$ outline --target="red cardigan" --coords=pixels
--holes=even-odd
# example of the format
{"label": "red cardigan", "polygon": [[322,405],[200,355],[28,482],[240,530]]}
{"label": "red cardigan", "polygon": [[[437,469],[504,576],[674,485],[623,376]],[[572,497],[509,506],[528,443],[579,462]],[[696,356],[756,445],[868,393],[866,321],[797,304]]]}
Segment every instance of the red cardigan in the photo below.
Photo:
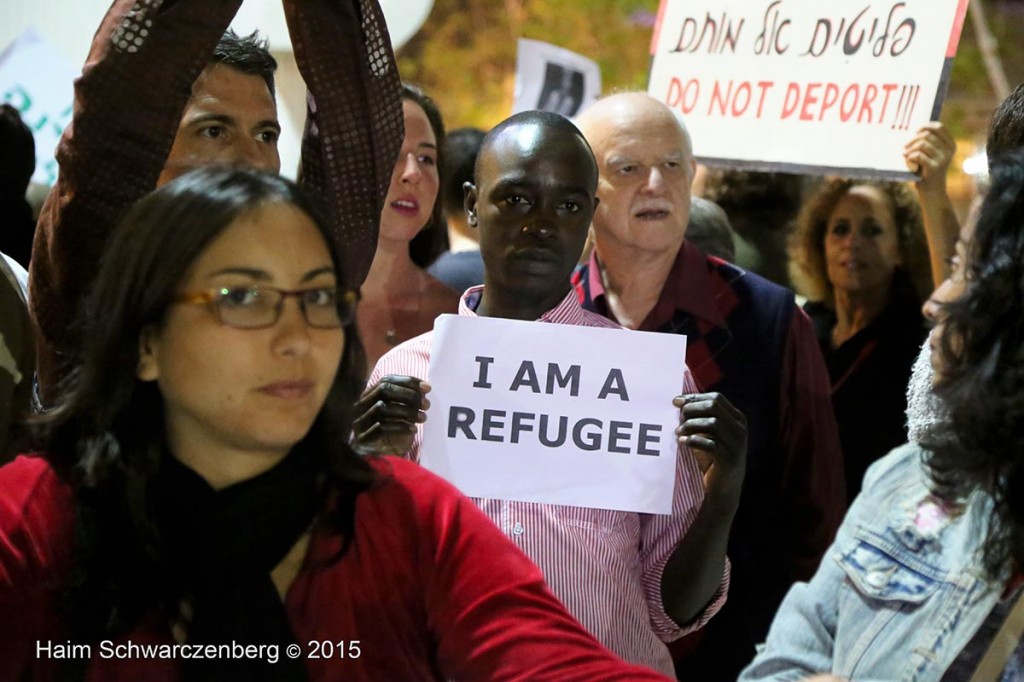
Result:
{"label": "red cardigan", "polygon": [[[323,561],[339,549],[338,537],[315,531],[305,564],[286,596],[286,608],[312,680],[589,680],[665,680],[653,671],[623,664],[587,633],[549,592],[538,569],[470,501],[445,482],[415,464],[387,457],[374,462],[383,482],[358,497],[354,543],[342,560],[323,566]],[[52,680],[61,662],[55,655],[73,653],[62,645],[92,644],[88,680],[178,680],[177,660],[109,657],[117,644],[174,644],[166,625],[154,618],[144,621],[130,634],[111,643],[68,642],[60,637],[56,612],[59,579],[68,565],[72,543],[74,498],[72,492],[42,457],[21,457],[0,470],[0,680]],[[332,658],[309,658],[318,641],[321,655],[333,649]]]}

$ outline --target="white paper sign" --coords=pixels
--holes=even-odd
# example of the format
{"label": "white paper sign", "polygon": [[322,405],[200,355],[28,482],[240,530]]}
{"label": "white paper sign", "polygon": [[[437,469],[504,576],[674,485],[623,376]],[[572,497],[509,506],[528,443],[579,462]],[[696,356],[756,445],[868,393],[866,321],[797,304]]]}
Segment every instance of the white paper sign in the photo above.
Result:
{"label": "white paper sign", "polygon": [[660,514],[670,514],[677,457],[675,434],[680,412],[671,403],[684,385],[686,338],[677,335],[443,314],[436,320],[429,374],[431,406],[420,451],[420,463],[470,496]]}
{"label": "white paper sign", "polygon": [[73,82],[78,73],[63,56],[41,38],[34,29],[28,28],[0,55],[0,102],[8,103],[18,110],[23,120],[33,133],[36,155],[36,169],[31,181],[50,186],[56,181],[57,164],[54,158],[55,148],[65,127],[71,120],[73,96]]}
{"label": "white paper sign", "polygon": [[573,117],[595,101],[601,94],[601,80],[600,67],[596,62],[569,50],[545,42],[519,38],[517,55],[515,93],[512,113],[537,109],[557,113],[567,117]]}
{"label": "white paper sign", "polygon": [[690,130],[696,155],[707,164],[763,170],[828,173],[909,180],[901,150],[925,121],[937,120],[969,0],[888,0],[868,3],[854,0],[662,0],[652,43],[652,62],[648,92],[682,116]]}

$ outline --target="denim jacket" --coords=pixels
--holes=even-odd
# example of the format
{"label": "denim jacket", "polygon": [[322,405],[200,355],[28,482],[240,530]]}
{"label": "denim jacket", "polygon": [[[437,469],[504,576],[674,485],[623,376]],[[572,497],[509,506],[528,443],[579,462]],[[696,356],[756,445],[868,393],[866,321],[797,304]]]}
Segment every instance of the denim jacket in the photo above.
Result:
{"label": "denim jacket", "polygon": [[929,494],[927,471],[921,461],[922,450],[915,444],[906,444],[872,465],[865,476],[863,490],[851,507],[833,543],[811,581],[794,585],[789,591],[755,660],[743,672],[739,680],[799,680],[816,673],[830,673],[850,680],[879,682],[938,680],[985,619],[1002,592],[985,578],[979,554],[991,505],[987,497],[975,492],[961,512],[949,514]]}

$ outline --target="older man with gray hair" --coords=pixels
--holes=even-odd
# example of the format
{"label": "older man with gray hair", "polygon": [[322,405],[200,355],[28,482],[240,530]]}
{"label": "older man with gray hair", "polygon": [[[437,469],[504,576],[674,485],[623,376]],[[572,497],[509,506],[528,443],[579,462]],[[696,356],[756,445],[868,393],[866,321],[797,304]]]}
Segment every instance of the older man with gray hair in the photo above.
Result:
{"label": "older man with gray hair", "polygon": [[[599,166],[598,206],[593,219],[594,253],[574,278],[583,306],[633,329],[687,335],[687,361],[701,390],[721,392],[746,415],[749,433],[746,475],[729,544],[734,576],[728,602],[716,618],[677,655],[677,671],[691,680],[732,680],[753,655],[789,585],[811,575],[832,539],[846,506],[842,460],[830,397],[830,382],[809,321],[795,303],[792,292],[733,265],[705,256],[685,239],[690,207],[690,188],[696,167],[689,133],[668,107],[643,93],[622,93],[598,101],[580,116],[577,123],[593,149]],[[705,504],[713,505],[725,494],[708,479]]]}

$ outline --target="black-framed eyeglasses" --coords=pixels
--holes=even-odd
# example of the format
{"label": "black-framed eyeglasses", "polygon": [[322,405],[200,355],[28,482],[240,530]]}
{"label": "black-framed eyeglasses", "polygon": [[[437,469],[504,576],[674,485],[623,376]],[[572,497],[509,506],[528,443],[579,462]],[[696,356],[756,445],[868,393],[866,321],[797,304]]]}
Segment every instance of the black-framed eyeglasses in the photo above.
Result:
{"label": "black-framed eyeglasses", "polygon": [[228,287],[216,287],[202,292],[177,294],[172,300],[176,303],[195,304],[207,304],[223,325],[241,329],[257,329],[270,327],[276,324],[280,317],[285,298],[296,297],[307,324],[312,328],[333,329],[349,324],[354,318],[356,306],[359,299],[359,290],[340,290],[336,287],[313,287],[295,290],[288,290],[262,285],[247,285]]}

